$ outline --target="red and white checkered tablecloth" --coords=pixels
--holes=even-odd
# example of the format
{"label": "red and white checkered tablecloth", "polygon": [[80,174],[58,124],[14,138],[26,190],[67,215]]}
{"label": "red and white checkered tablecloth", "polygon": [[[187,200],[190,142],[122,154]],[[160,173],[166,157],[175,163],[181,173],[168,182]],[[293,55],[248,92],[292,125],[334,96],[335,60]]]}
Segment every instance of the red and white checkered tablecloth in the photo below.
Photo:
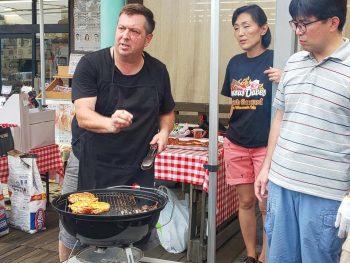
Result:
{"label": "red and white checkered tablecloth", "polygon": [[[37,155],[37,164],[40,174],[44,174],[50,171],[56,171],[59,176],[63,178],[64,174],[63,170],[63,165],[60,154],[59,146],[55,144],[34,149],[29,152]],[[8,178],[9,174],[7,156],[4,157],[0,157],[0,181],[3,183],[7,183]]]}
{"label": "red and white checkered tablecloth", "polygon": [[[199,151],[188,149],[172,149],[168,148],[160,154],[157,157],[155,161],[155,178],[157,179],[188,183],[202,186],[205,191],[208,192],[209,180],[209,172],[202,166],[209,162],[208,151]],[[223,148],[219,148],[218,153],[217,193],[217,204],[216,219],[217,227],[232,215],[238,211],[238,196],[234,187],[230,186],[225,183],[225,171],[223,155]]]}
{"label": "red and white checkered tablecloth", "polygon": [[0,128],[5,128],[18,127],[18,125],[16,124],[2,123],[0,123]]}

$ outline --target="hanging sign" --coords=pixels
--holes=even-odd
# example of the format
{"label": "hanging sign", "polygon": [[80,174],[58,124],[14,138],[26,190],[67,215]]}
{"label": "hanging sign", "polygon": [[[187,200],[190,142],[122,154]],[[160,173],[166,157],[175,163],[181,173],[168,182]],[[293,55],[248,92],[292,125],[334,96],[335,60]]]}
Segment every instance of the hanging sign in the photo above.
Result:
{"label": "hanging sign", "polygon": [[100,49],[100,0],[74,0],[74,34],[73,38],[74,44],[74,50],[82,52],[90,52],[95,51]]}

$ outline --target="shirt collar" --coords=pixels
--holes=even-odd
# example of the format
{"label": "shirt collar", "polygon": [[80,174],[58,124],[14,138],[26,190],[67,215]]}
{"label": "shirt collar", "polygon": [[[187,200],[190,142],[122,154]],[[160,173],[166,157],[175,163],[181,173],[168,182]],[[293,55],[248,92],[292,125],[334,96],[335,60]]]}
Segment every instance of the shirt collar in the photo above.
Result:
{"label": "shirt collar", "polygon": [[[334,59],[342,61],[349,57],[350,55],[350,43],[348,38],[343,38],[343,42],[340,47],[339,47],[330,55],[323,60],[324,61],[331,59]],[[306,52],[305,57],[306,58],[308,58],[313,59],[314,57],[310,52]]]}

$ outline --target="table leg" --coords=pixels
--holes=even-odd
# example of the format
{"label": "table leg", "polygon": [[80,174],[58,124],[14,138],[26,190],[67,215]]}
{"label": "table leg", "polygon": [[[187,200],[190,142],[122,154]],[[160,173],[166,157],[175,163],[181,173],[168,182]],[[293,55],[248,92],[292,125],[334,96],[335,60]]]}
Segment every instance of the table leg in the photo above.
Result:
{"label": "table leg", "polygon": [[[206,229],[205,224],[206,213],[205,212],[205,200],[203,203],[203,194],[205,199],[205,192],[201,189],[196,186],[191,184],[190,187],[190,198],[189,223],[188,243],[187,256],[187,260],[194,263],[202,263],[206,258],[205,230]],[[200,195],[202,200],[201,213],[200,218],[201,226],[197,226],[198,205],[199,197]]]}
{"label": "table leg", "polygon": [[208,215],[207,206],[208,196],[206,192],[203,189],[201,192],[201,223],[199,237],[199,244],[201,248],[202,254],[202,259],[205,260],[207,259],[207,222]]}
{"label": "table leg", "polygon": [[194,188],[192,184],[190,184],[190,195],[189,214],[189,220],[188,239],[187,258],[188,261],[192,261],[193,255],[194,247],[193,241],[196,235],[196,213],[197,209],[196,194]]}
{"label": "table leg", "polygon": [[[194,263],[201,263],[207,261],[207,225],[208,211],[207,207],[208,199],[208,195],[203,189],[198,186],[190,185],[190,209],[189,213],[190,219],[187,256],[187,260]],[[222,224],[220,226],[217,230],[216,239],[216,248],[220,247],[229,239],[240,231],[237,214],[234,214]],[[197,219],[199,207],[199,198],[201,199],[200,212],[200,227],[197,223]]]}
{"label": "table leg", "polygon": [[190,201],[191,199],[190,206],[190,236],[192,239],[196,236],[197,228],[197,219],[198,201],[198,195],[196,190],[193,185],[191,185],[190,194]]}

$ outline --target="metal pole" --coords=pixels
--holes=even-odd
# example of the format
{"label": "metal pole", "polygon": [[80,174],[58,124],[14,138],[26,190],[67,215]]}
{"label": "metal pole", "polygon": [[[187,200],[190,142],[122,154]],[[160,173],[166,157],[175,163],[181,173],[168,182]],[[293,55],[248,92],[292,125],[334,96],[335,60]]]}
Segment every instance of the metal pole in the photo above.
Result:
{"label": "metal pole", "polygon": [[[276,14],[275,33],[274,56],[273,67],[283,69],[288,59],[295,51],[295,35],[291,28],[288,26],[288,22],[291,18],[288,11],[290,0],[286,1],[276,1]],[[272,95],[274,99],[277,90],[277,86],[275,83],[272,87]],[[271,115],[271,121],[272,121],[275,113],[275,109],[276,108],[272,107]]]}
{"label": "metal pole", "polygon": [[209,113],[209,169],[209,177],[208,210],[208,238],[207,261],[209,263],[215,263],[216,253],[216,209],[217,177],[218,149],[217,141],[218,131],[218,63],[219,41],[219,10],[220,5],[219,0],[211,0],[211,21],[210,54],[210,90]]}
{"label": "metal pole", "polygon": [[43,1],[45,0],[40,0],[39,14],[40,20],[40,55],[41,75],[41,87],[42,101],[42,105],[45,105],[45,64],[44,37],[44,24],[43,5]]}
{"label": "metal pole", "polygon": [[[295,34],[288,25],[288,21],[290,20],[290,16],[288,11],[289,3],[290,5],[290,0],[286,1],[276,1],[275,7],[276,9],[275,37],[274,52],[274,56],[273,67],[283,69],[288,58],[294,53],[295,45]],[[272,86],[272,98],[274,99],[277,89],[278,85],[274,84]],[[270,106],[272,107],[271,114],[271,122],[272,122],[276,111],[274,107]],[[269,247],[267,243],[266,250],[266,263],[268,263]]]}

